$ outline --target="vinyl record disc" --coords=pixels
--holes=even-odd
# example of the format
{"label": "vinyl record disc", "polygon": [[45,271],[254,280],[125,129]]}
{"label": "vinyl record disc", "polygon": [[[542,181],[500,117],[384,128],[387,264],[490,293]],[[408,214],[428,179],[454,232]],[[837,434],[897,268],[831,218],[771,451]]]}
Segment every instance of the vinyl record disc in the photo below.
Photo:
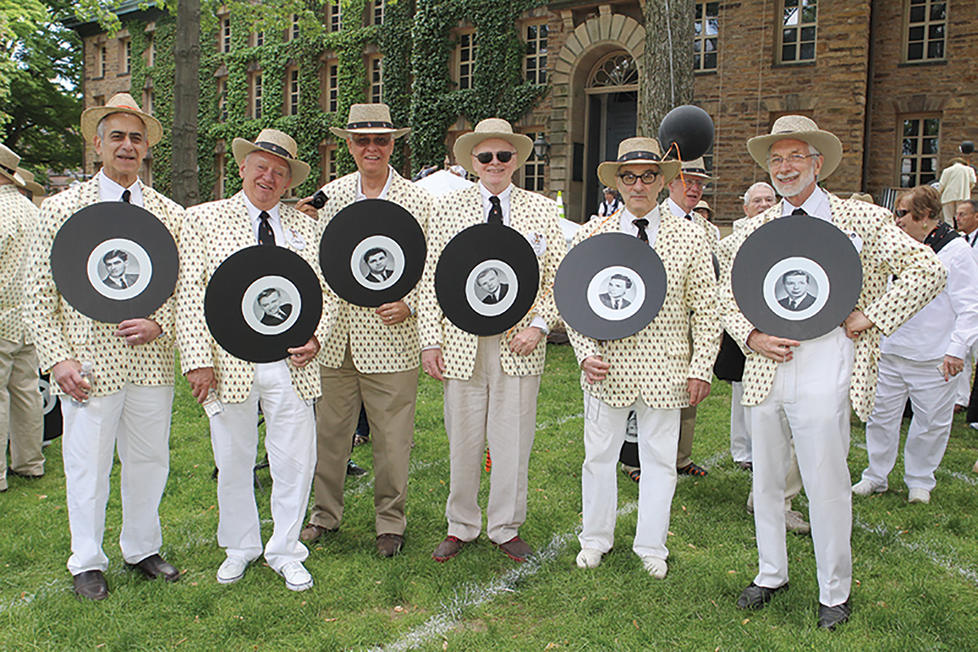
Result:
{"label": "vinyl record disc", "polygon": [[480,224],[468,228],[457,234],[443,249],[435,271],[435,292],[443,313],[451,322],[464,331],[481,336],[495,335],[504,332],[522,320],[536,300],[539,282],[539,265],[533,249],[523,234],[509,227],[492,224]]}
{"label": "vinyl record disc", "polygon": [[655,318],[663,303],[666,291],[666,273],[660,258],[648,244],[635,237],[621,233],[605,233],[587,238],[575,246],[567,253],[558,270],[554,285],[554,296],[557,308],[566,324],[582,334],[600,340],[615,340],[633,335],[645,327]]}
{"label": "vinyl record disc", "polygon": [[787,216],[770,222],[756,229],[743,243],[734,260],[732,270],[732,290],[740,311],[760,331],[767,334],[803,341],[817,338],[840,326],[856,305],[862,288],[862,270],[859,255],[850,237],[830,222],[812,216]]}
{"label": "vinyl record disc", "polygon": [[326,283],[338,296],[355,305],[373,307],[402,299],[415,287],[423,272],[426,255],[425,235],[416,219],[405,209],[396,203],[379,199],[367,199],[349,205],[338,212],[325,228],[320,244],[320,263]]}
{"label": "vinyl record disc", "polygon": [[206,322],[211,333],[220,346],[233,356],[253,362],[272,362],[288,357],[287,349],[304,345],[315,332],[320,320],[323,304],[322,290],[317,275],[305,260],[295,253],[282,247],[256,245],[239,251],[229,257],[216,269],[207,286],[204,305]]}
{"label": "vinyl record disc", "polygon": [[50,385],[51,382],[48,374],[39,374],[39,390],[42,396],[42,407],[44,418],[44,422],[43,441],[49,441],[55,439],[63,434],[63,419],[61,410],[60,397],[52,393]]}
{"label": "vinyl record disc", "polygon": [[101,322],[116,323],[132,318],[145,318],[161,306],[173,293],[177,279],[178,265],[177,247],[167,228],[149,210],[124,202],[101,202],[86,207],[76,212],[64,222],[54,239],[50,257],[53,278],[60,293],[71,306],[86,316]]}

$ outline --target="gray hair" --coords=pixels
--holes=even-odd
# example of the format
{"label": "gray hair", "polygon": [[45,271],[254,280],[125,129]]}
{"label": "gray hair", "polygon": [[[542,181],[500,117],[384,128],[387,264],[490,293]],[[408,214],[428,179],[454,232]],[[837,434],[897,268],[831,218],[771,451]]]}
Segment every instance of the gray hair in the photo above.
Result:
{"label": "gray hair", "polygon": [[[104,141],[105,120],[112,116],[127,112],[121,111],[118,112],[110,113],[102,117],[99,122],[96,129],[97,136],[100,141]],[[143,126],[141,132],[145,140],[147,136],[147,129],[144,121],[140,117],[140,121]]]}
{"label": "gray hair", "polygon": [[760,181],[751,185],[744,194],[742,198],[744,205],[748,204],[753,193],[760,188],[767,188],[776,198],[777,194],[774,188],[766,182]]}

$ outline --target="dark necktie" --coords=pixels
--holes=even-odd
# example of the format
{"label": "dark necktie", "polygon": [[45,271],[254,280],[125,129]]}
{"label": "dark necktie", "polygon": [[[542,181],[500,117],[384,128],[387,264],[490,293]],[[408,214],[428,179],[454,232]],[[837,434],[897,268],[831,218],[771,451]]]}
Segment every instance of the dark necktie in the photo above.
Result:
{"label": "dark necktie", "polygon": [[796,208],[792,211],[791,215],[796,216],[794,215],[808,216],[808,214],[803,208],[799,207],[797,208]]}
{"label": "dark necktie", "polygon": [[488,223],[491,224],[503,225],[503,219],[500,200],[498,196],[490,196],[489,200],[491,204],[491,208],[488,215]]}
{"label": "dark necktie", "polygon": [[130,203],[131,201],[131,192],[129,189],[125,189],[122,194],[121,197],[121,201],[125,202],[126,203]]}
{"label": "dark necktie", "polygon": [[275,237],[269,221],[269,214],[265,211],[261,211],[259,215],[258,240],[260,245],[276,245]]}
{"label": "dark necktie", "polygon": [[693,221],[693,218],[691,214],[686,214],[685,217],[687,220],[692,221]]}
{"label": "dark necktie", "polygon": [[648,235],[646,229],[649,224],[649,220],[642,218],[632,220],[632,223],[636,226],[638,230],[637,237],[644,242],[648,243]]}

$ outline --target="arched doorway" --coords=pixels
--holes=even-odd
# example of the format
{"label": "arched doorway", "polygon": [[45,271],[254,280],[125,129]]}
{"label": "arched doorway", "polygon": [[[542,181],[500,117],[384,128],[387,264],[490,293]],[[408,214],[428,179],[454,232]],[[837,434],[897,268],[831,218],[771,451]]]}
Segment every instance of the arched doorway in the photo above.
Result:
{"label": "arched doorway", "polygon": [[585,84],[586,104],[586,157],[582,215],[590,215],[595,211],[600,200],[601,185],[596,175],[599,162],[617,159],[618,144],[623,140],[636,134],[639,74],[635,60],[627,51],[619,50],[606,55],[592,67]]}

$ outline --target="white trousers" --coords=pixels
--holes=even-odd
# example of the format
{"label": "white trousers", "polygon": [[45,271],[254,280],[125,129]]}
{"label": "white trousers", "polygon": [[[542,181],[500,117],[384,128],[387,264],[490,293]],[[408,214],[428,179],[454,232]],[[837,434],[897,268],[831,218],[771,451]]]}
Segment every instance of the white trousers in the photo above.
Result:
{"label": "white trousers", "polygon": [[211,440],[218,472],[217,491],[219,509],[218,542],[228,556],[251,561],[258,558],[262,551],[259,516],[254,493],[253,475],[258,443],[258,407],[260,401],[266,424],[265,446],[272,482],[270,503],[273,522],[273,532],[264,549],[265,558],[273,569],[280,569],[287,561],[304,561],[309,551],[298,539],[308,503],[316,457],[315,419],[313,408],[300,398],[294,389],[286,361],[256,364],[253,388],[244,402],[224,405],[221,413],[210,418]]}
{"label": "white trousers", "polygon": [[82,405],[62,396],[61,405],[64,422],[62,447],[66,484],[66,497],[71,538],[71,555],[66,566],[73,575],[92,570],[106,570],[109,561],[102,549],[106,506],[109,494],[111,472],[116,445],[121,465],[120,486],[122,510],[122,525],[119,542],[125,563],[134,563],[159,552],[162,540],[158,509],[169,471],[169,436],[173,387],[125,384],[121,390],[110,395],[90,398]]}
{"label": "white trousers", "polygon": [[732,458],[735,462],[752,462],[750,435],[747,426],[745,408],[742,404],[743,392],[743,382],[731,381],[730,423],[730,450]]}
{"label": "white trousers", "polygon": [[959,405],[968,406],[970,401],[972,379],[974,375],[974,365],[975,361],[978,356],[978,342],[971,347],[964,360],[964,368],[951,382],[956,385],[955,399],[955,403]]}
{"label": "white trousers", "polygon": [[853,344],[840,327],[820,338],[805,342],[795,348],[793,360],[778,365],[770,394],[758,405],[747,408],[749,430],[752,435],[754,512],[759,561],[759,570],[754,582],[761,587],[776,588],[788,581],[788,564],[785,536],[785,480],[789,470],[791,441],[794,443],[804,488],[809,499],[809,511],[816,561],[820,603],[831,607],[848,600],[851,583],[851,483],[847,462],[850,439],[850,406],[848,395],[854,358]]}
{"label": "white trousers", "polygon": [[666,544],[672,500],[677,480],[676,460],[680,415],[680,409],[652,409],[640,398],[632,405],[622,408],[614,408],[585,392],[583,396],[585,413],[584,437],[585,457],[582,467],[582,494],[583,528],[579,538],[580,546],[606,552],[613,547],[617,505],[617,460],[625,436],[628,414],[635,409],[638,428],[638,454],[642,473],[639,482],[639,507],[633,551],[641,557],[652,556],[664,559],[669,558]]}
{"label": "white trousers", "polygon": [[888,475],[895,464],[905,403],[909,395],[913,410],[913,416],[908,431],[904,452],[905,482],[908,488],[920,488],[931,491],[937,483],[934,474],[943,457],[951,429],[956,386],[953,378],[946,382],[937,368],[942,360],[919,362],[893,355],[882,355],[879,362],[879,376],[875,406],[866,426],[866,438],[869,463],[861,477],[886,488]]}

